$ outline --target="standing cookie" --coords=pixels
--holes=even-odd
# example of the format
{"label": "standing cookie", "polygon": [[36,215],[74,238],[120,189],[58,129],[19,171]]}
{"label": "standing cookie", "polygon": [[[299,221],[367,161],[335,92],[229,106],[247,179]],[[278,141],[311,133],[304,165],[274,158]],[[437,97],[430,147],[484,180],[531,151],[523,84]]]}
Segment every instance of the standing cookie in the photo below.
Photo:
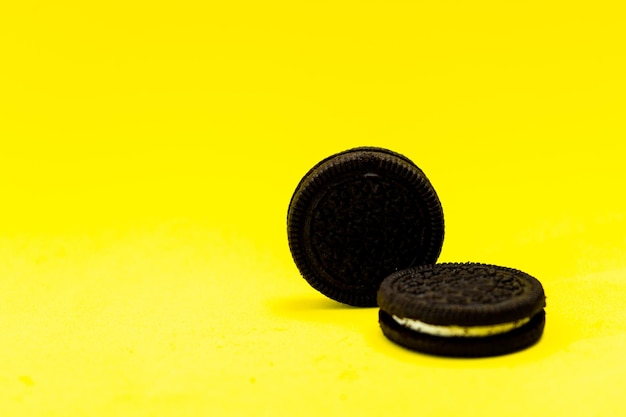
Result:
{"label": "standing cookie", "polygon": [[532,345],[540,339],[545,325],[545,296],[541,283],[526,273],[513,269],[490,265],[470,263],[463,264],[449,263],[412,268],[395,273],[384,280],[378,292],[379,320],[383,332],[390,340],[414,350],[437,355],[471,357],[500,355],[516,351]]}
{"label": "standing cookie", "polygon": [[310,170],[299,183],[290,202],[287,219],[288,244],[298,269],[311,286],[332,299],[355,306],[376,306],[376,294],[383,279],[393,272],[414,266],[435,263],[443,245],[444,224],[441,204],[433,187],[422,171],[409,158],[383,148],[363,147],[339,153],[323,160]]}

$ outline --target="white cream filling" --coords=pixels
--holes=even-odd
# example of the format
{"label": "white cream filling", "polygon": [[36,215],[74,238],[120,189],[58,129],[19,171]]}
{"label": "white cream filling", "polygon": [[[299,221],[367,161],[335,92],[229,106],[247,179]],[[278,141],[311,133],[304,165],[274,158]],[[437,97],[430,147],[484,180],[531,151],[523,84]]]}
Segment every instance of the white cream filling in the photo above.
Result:
{"label": "white cream filling", "polygon": [[392,315],[393,319],[402,326],[418,332],[436,336],[449,337],[484,337],[504,333],[520,327],[529,322],[531,318],[526,318],[512,322],[481,326],[436,325],[426,323],[418,320],[406,318],[402,318]]}

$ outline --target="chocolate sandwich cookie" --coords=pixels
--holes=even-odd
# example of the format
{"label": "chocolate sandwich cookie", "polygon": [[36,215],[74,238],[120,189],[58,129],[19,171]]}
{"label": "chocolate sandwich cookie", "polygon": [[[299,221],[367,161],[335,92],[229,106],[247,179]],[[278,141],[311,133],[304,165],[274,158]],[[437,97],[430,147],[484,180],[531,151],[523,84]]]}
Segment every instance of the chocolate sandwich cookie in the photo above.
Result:
{"label": "chocolate sandwich cookie", "polygon": [[465,357],[493,356],[517,351],[532,345],[540,339],[545,325],[545,297],[543,287],[538,280],[523,272],[513,269],[490,265],[471,263],[446,263],[412,268],[394,273],[383,281],[378,292],[379,320],[384,335],[392,341],[410,349],[435,355]]}
{"label": "chocolate sandwich cookie", "polygon": [[376,306],[376,294],[382,280],[395,271],[418,265],[435,263],[441,250],[444,234],[444,224],[441,204],[433,187],[420,168],[406,157],[386,149],[371,147],[359,147],[330,156],[318,163],[302,178],[291,199],[287,219],[288,240],[292,256],[301,274],[314,289],[337,301],[356,306]]}

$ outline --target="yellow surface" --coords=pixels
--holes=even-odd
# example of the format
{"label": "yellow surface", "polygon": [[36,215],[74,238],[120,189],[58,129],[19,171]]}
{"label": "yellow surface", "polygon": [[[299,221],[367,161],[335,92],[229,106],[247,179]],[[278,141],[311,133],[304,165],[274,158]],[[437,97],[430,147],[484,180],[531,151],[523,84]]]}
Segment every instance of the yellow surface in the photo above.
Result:
{"label": "yellow surface", "polygon": [[[626,136],[626,14],[621,1],[372,1],[256,2],[8,1],[0,2],[0,416],[345,416],[349,415],[478,416],[602,416],[625,415],[626,369],[626,201],[624,197]],[[447,227],[441,261],[479,261],[519,268],[542,280],[548,297],[546,331],[539,345],[519,353],[490,359],[452,360],[411,353],[385,340],[377,325],[377,309],[346,308],[321,296],[300,278],[288,252],[285,224],[288,201],[301,176],[321,158],[356,145],[381,145],[408,155],[427,173],[442,199]]]}

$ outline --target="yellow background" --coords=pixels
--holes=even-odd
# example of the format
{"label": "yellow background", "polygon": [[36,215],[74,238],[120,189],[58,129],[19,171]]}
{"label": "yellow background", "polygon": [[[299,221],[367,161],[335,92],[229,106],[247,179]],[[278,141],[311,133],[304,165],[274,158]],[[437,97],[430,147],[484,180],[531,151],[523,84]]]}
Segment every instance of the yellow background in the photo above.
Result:
{"label": "yellow background", "polygon": [[[624,197],[626,136],[626,15],[623,2],[529,1],[201,1],[5,1],[0,2],[0,412],[4,416],[264,416],[288,415],[553,416],[604,416],[625,414],[626,351],[626,201]],[[548,297],[546,331],[539,345],[514,355],[475,360],[444,359],[408,352],[384,339],[377,323],[377,309],[346,308],[313,291],[299,275],[288,252],[285,225],[287,206],[296,184],[311,166],[332,153],[360,145],[382,146],[406,154],[426,172],[439,194],[446,218],[446,237],[440,261],[479,261],[519,268],[541,279]]]}

